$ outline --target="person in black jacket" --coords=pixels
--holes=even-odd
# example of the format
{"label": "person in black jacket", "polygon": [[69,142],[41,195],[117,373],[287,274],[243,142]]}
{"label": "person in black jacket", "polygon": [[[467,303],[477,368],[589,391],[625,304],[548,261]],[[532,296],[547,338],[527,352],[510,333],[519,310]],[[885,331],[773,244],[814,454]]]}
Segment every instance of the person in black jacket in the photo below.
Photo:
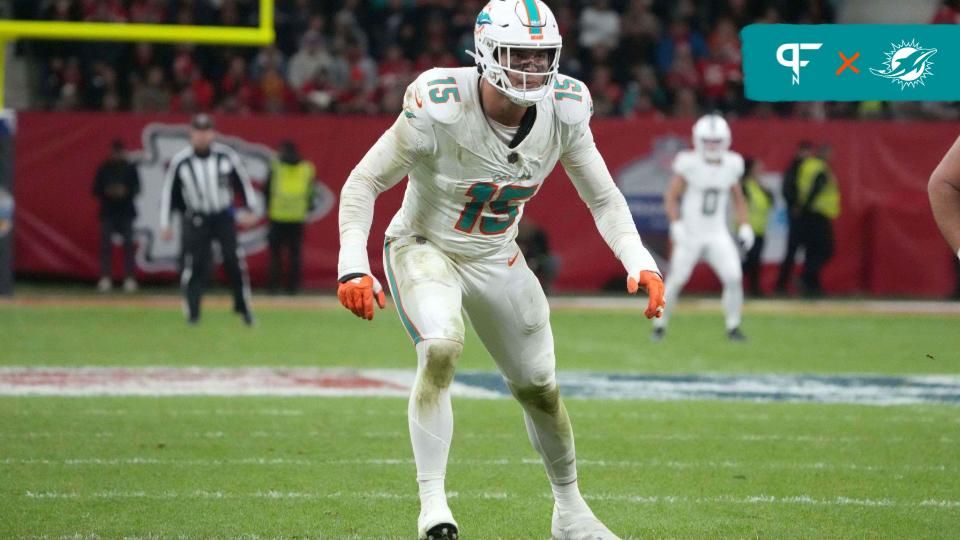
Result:
{"label": "person in black jacket", "polygon": [[124,277],[123,286],[125,291],[132,292],[138,288],[134,276],[133,223],[137,214],[134,200],[140,191],[140,180],[137,168],[126,159],[123,142],[118,139],[113,141],[110,156],[102,163],[97,171],[92,191],[100,203],[101,238],[100,243],[100,278],[97,289],[105,293],[112,288],[111,276],[113,237],[118,234],[122,240],[124,259]]}
{"label": "person in black jacket", "polygon": [[787,292],[795,258],[800,242],[800,231],[799,222],[802,204],[798,202],[797,189],[797,173],[802,162],[813,154],[813,143],[809,141],[800,141],[795,156],[783,176],[782,193],[786,203],[788,214],[788,241],[787,250],[779,271],[776,287],[777,294],[786,294]]}

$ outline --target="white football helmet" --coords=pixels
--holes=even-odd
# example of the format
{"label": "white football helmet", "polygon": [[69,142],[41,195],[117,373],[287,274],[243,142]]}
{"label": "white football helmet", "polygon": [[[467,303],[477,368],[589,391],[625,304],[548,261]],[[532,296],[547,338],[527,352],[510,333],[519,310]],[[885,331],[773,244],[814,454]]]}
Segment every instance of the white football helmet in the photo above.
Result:
{"label": "white football helmet", "polygon": [[712,161],[720,159],[729,148],[732,140],[730,128],[725,119],[718,114],[707,114],[699,119],[694,125],[692,131],[694,149],[706,159]]}
{"label": "white football helmet", "polygon": [[[475,51],[465,51],[475,59],[482,76],[513,102],[522,106],[530,106],[542,100],[550,91],[558,69],[562,41],[556,20],[551,10],[541,0],[492,0],[480,11],[475,24]],[[536,49],[548,52],[549,69],[544,72],[528,72],[510,65],[511,49]],[[515,86],[509,79],[510,72],[520,77],[520,84]],[[543,78],[542,84],[536,84],[534,79],[528,84],[528,77]]]}

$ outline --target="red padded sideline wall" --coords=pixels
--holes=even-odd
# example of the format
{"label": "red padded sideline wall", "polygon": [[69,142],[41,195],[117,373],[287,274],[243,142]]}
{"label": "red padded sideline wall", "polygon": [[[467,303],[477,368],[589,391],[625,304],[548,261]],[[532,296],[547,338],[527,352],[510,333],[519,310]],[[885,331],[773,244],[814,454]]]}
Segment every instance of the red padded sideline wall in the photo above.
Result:
{"label": "red padded sideline wall", "polygon": [[[768,169],[783,171],[800,139],[831,143],[834,148],[834,164],[843,197],[843,213],[836,223],[837,254],[825,270],[824,285],[832,293],[940,296],[952,291],[956,278],[951,254],[943,242],[930,213],[925,190],[928,176],[960,131],[958,123],[833,122],[824,123],[776,120],[733,121],[734,150],[763,159]],[[162,168],[177,140],[185,136],[186,117],[121,114],[27,112],[20,115],[16,146],[16,272],[92,279],[98,274],[98,229],[96,200],[89,194],[93,177],[113,138],[123,139],[131,150],[143,150],[141,169],[146,187],[139,203],[138,238],[143,245],[156,230],[155,208]],[[316,163],[321,182],[329,189],[329,210],[308,225],[304,275],[307,287],[332,287],[336,276],[337,240],[336,197],[351,169],[393,118],[239,116],[218,118],[218,129],[241,147],[253,170],[282,139],[294,139],[305,157]],[[527,205],[525,216],[545,227],[560,262],[556,291],[593,291],[623,272],[597,233],[590,215],[559,166],[535,199]],[[630,195],[643,194],[655,201],[669,174],[669,159],[679,143],[688,140],[690,121],[593,120],[596,141],[612,173]],[[379,198],[370,244],[373,270],[381,272],[380,246],[384,229],[402,199],[403,184]],[[262,248],[263,222],[245,232],[254,283],[263,283],[268,259]],[[647,244],[665,256],[663,224],[636,214]],[[715,288],[716,282],[701,269],[690,286],[697,291]],[[172,277],[168,271],[142,265],[140,273]]]}

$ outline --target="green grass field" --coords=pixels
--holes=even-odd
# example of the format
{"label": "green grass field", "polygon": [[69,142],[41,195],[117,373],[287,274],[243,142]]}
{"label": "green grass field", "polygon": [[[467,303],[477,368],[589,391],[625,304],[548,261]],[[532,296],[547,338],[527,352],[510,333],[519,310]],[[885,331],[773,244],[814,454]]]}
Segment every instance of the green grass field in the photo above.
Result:
{"label": "green grass field", "polygon": [[[205,397],[22,397],[0,396],[0,538],[414,538],[418,503],[403,398]],[[623,538],[956,538],[960,519],[960,408],[946,404],[886,406],[732,401],[657,401],[573,399],[567,401],[576,432],[582,490],[600,518]],[[381,311],[373,323],[362,323],[341,309],[261,305],[257,328],[246,329],[222,307],[210,307],[201,326],[187,329],[176,307],[51,305],[0,304],[0,366],[331,366],[412,368],[413,351],[393,310]],[[651,344],[648,323],[632,310],[553,310],[559,369],[630,373],[677,373],[960,374],[960,337],[955,316],[833,315],[747,313],[743,327],[752,340],[746,344],[726,343],[719,313],[685,312],[681,306],[665,343]],[[510,400],[455,399],[456,429],[447,481],[451,505],[466,538],[548,538],[551,502],[545,474],[527,440],[518,406]],[[469,336],[461,368],[490,371],[494,367],[474,335]]]}

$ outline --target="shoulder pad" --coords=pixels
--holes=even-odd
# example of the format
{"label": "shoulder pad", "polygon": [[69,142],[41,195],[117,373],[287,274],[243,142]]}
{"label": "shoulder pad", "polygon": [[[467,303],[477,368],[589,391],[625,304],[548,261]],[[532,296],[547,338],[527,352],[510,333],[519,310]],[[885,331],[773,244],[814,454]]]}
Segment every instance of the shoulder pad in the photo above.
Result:
{"label": "shoulder pad", "polygon": [[745,167],[745,162],[743,158],[739,153],[731,151],[727,151],[727,158],[733,169],[740,172],[741,176],[743,174]]}
{"label": "shoulder pad", "polygon": [[553,90],[550,94],[558,119],[563,123],[569,125],[576,125],[588,121],[593,113],[592,98],[586,84],[581,81],[558,73],[554,81]]}
{"label": "shoulder pad", "polygon": [[688,150],[681,150],[675,156],[672,167],[673,173],[686,177],[689,175],[689,171],[699,157],[694,151]]}
{"label": "shoulder pad", "polygon": [[451,124],[457,122],[462,115],[463,105],[463,100],[466,96],[463,77],[453,69],[434,68],[422,73],[408,88],[404,100],[404,114],[411,122],[416,123],[418,118],[421,122],[430,123]]}

